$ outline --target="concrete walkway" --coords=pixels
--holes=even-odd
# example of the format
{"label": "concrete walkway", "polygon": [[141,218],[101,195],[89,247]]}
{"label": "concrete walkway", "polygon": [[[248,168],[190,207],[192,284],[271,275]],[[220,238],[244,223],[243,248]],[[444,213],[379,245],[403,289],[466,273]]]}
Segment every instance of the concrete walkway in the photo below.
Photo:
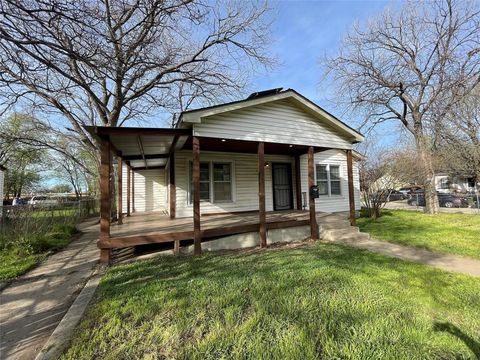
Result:
{"label": "concrete walkway", "polygon": [[426,264],[452,272],[462,273],[473,276],[480,277],[480,260],[455,255],[443,254],[430,251],[418,248],[400,245],[378,240],[361,237],[357,238],[339,238],[327,241],[368,250],[388,256],[399,258],[403,260]]}
{"label": "concrete walkway", "polygon": [[95,244],[98,237],[98,219],[92,219],[80,224],[79,229],[83,233],[63,250],[51,256],[36,268],[14,281],[0,293],[0,359],[20,359],[25,360],[34,359],[71,305],[93,272],[98,260],[99,251]]}

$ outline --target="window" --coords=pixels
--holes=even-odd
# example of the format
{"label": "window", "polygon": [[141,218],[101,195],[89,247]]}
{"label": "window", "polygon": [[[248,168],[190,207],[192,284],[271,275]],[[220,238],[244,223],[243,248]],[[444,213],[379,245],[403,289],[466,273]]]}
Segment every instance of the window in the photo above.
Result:
{"label": "window", "polygon": [[324,165],[316,164],[316,180],[320,195],[341,195],[341,187],[340,166],[336,165]]}
{"label": "window", "polygon": [[[232,163],[212,162],[200,162],[200,200],[212,202],[231,202],[233,197],[232,194]],[[193,163],[189,162],[189,169],[190,181],[189,202],[193,203]]]}
{"label": "window", "polygon": [[446,178],[441,178],[440,181],[440,189],[449,189],[450,186],[449,179],[445,177]]}
{"label": "window", "polygon": [[317,165],[316,167],[317,185],[319,190],[319,194],[322,195],[328,195],[328,177],[327,166],[325,165]]}
{"label": "window", "polygon": [[341,187],[340,172],[339,167],[337,164],[336,166],[330,165],[330,194],[333,195],[341,195]]}
{"label": "window", "polygon": [[214,202],[230,201],[232,200],[231,171],[231,163],[213,163],[213,188]]}
{"label": "window", "polygon": [[[209,162],[201,162],[200,165],[200,200],[204,200],[209,201],[210,199],[210,177]],[[190,162],[190,202],[193,203],[193,164],[194,163]]]}

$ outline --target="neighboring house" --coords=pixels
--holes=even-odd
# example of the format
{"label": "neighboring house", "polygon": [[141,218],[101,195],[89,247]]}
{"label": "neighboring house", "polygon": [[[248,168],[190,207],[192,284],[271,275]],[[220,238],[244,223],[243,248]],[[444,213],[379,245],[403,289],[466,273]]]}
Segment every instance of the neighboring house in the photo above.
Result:
{"label": "neighboring house", "polygon": [[458,193],[475,192],[476,190],[475,178],[473,176],[463,175],[450,175],[446,173],[440,173],[435,176],[435,182],[437,191],[443,193]]}
{"label": "neighboring house", "polygon": [[388,189],[396,189],[400,188],[405,184],[396,177],[390,174],[385,174],[376,180],[372,185],[372,191],[378,191]]}
{"label": "neighboring house", "polygon": [[[307,226],[313,239],[318,236],[316,213],[346,213],[354,224],[356,211],[360,209],[360,199],[357,154],[352,151],[353,144],[363,141],[363,136],[294,90],[275,89],[250,95],[247,99],[205,108],[182,112],[177,129],[86,127],[91,134],[102,141],[103,164],[101,174],[102,212],[101,238],[99,242],[104,260],[109,258],[109,248],[177,240],[176,249],[180,240],[194,240],[196,253],[200,251],[200,240],[211,237],[228,236],[254,230],[259,233],[260,245],[266,245],[266,232],[290,227]],[[118,187],[122,190],[117,199],[120,209],[119,222],[123,222],[123,214],[136,213],[136,227],[116,226],[111,234],[108,214],[110,213],[109,152],[117,155],[122,169]],[[164,222],[158,228],[153,220],[143,227],[138,224],[147,219],[152,211],[157,212],[154,219]],[[316,185],[313,191],[318,190],[318,198],[309,197],[311,185]],[[212,224],[215,218],[220,219],[217,226]],[[158,212],[166,214],[161,219]],[[265,221],[265,211],[270,217]]]}

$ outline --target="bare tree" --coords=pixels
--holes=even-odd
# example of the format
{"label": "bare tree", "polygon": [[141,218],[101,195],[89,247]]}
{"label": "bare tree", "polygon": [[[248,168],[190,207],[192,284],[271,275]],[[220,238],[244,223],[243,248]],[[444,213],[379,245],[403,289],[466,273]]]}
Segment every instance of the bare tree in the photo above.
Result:
{"label": "bare tree", "polygon": [[437,145],[438,151],[438,167],[452,174],[456,174],[469,175],[474,177],[477,183],[480,181],[480,87],[477,87],[472,93],[464,98],[457,108],[456,106],[447,116],[448,122],[445,123],[438,135]]}
{"label": "bare tree", "polygon": [[363,156],[359,163],[360,190],[362,199],[362,204],[365,208],[368,216],[374,220],[381,216],[381,212],[390,198],[391,190],[398,186],[398,182],[401,181],[392,170],[392,161],[393,153],[381,147],[377,138],[372,136],[358,146],[357,149]]}
{"label": "bare tree", "polygon": [[327,59],[326,64],[342,94],[349,94],[349,102],[355,109],[363,111],[366,119],[365,124],[372,126],[390,120],[396,120],[413,136],[420,166],[419,172],[422,177],[426,195],[426,208],[429,213],[438,212],[438,200],[435,193],[433,154],[435,147],[435,134],[445,120],[445,116],[480,82],[480,2],[471,1],[459,2],[450,0],[430,2],[408,2],[400,9],[393,11],[386,10],[381,16],[370,21],[364,29],[356,25],[344,40],[340,53],[331,59]]}
{"label": "bare tree", "polygon": [[95,148],[97,145],[81,125],[121,126],[133,119],[139,121],[161,108],[178,111],[190,105],[192,97],[198,101],[211,101],[234,94],[245,86],[249,77],[259,64],[269,66],[273,61],[264,53],[268,43],[269,24],[265,18],[268,8],[266,4],[252,1],[156,0],[76,0],[64,1],[2,0],[0,4],[0,96],[6,105],[3,110],[21,100],[30,102],[34,106],[62,114],[86,143]]}

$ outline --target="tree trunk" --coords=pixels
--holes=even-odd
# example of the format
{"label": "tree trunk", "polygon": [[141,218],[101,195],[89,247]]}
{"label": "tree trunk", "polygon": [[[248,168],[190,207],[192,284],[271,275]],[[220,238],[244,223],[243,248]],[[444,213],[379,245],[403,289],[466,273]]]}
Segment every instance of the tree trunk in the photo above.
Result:
{"label": "tree trunk", "polygon": [[416,134],[415,137],[418,159],[418,166],[424,188],[425,200],[425,213],[434,214],[438,213],[439,207],[438,199],[435,186],[435,174],[431,150],[428,145],[428,141],[423,134]]}

